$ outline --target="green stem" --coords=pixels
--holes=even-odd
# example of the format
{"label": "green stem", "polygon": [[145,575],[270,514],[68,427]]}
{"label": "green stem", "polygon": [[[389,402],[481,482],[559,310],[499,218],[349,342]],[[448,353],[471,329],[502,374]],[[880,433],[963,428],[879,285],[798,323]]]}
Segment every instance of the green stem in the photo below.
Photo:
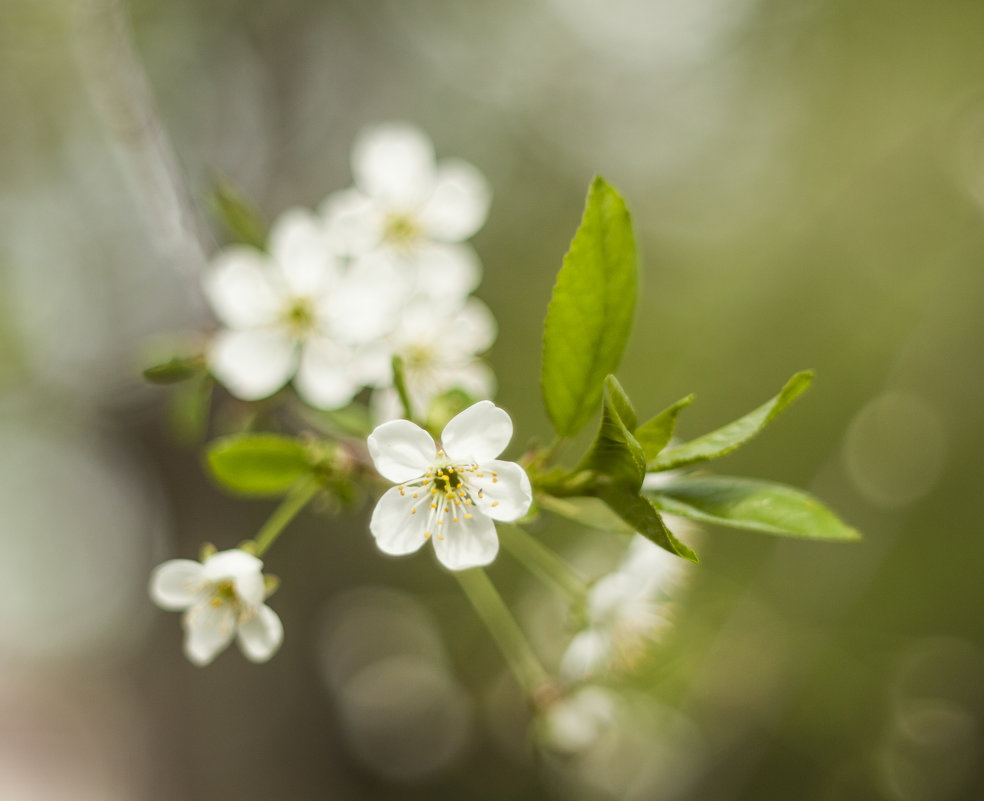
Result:
{"label": "green stem", "polygon": [[549,677],[504,601],[487,575],[481,567],[453,573],[466,596],[494,639],[519,683],[531,698],[547,683]]}
{"label": "green stem", "polygon": [[272,546],[282,532],[296,516],[320,490],[320,485],[312,476],[297,483],[281,504],[277,508],[262,527],[254,539],[256,555],[261,556]]}
{"label": "green stem", "polygon": [[586,593],[586,581],[575,568],[520,526],[499,524],[500,542],[510,554],[543,582],[551,585],[575,603],[582,601]]}
{"label": "green stem", "polygon": [[413,421],[413,410],[408,390],[406,384],[406,377],[404,361],[399,355],[392,356],[392,365],[393,383],[404,411],[407,420]]}

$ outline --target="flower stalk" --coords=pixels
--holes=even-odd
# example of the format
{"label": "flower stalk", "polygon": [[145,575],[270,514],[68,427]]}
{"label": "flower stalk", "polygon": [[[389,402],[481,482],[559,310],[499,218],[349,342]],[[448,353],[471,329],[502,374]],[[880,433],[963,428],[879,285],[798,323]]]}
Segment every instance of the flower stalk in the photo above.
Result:
{"label": "flower stalk", "polygon": [[452,573],[471,604],[497,644],[518,682],[530,698],[536,698],[549,681],[549,677],[501,596],[481,567]]}
{"label": "flower stalk", "polygon": [[264,555],[290,523],[304,508],[320,490],[320,484],[313,478],[306,478],[299,481],[262,527],[254,539],[254,549],[257,556]]}
{"label": "flower stalk", "polygon": [[553,587],[575,604],[584,600],[587,590],[587,583],[575,568],[520,526],[499,525],[500,542],[510,554],[540,580]]}

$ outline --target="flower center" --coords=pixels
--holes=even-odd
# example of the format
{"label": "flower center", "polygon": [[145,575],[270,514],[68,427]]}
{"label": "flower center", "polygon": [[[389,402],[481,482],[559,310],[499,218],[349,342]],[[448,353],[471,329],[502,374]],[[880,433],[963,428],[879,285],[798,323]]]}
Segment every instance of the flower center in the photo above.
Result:
{"label": "flower center", "polygon": [[420,236],[420,229],[417,223],[410,215],[395,213],[387,216],[383,225],[383,235],[385,240],[392,244],[406,246],[410,244]]}
{"label": "flower center", "polygon": [[314,326],[315,319],[313,307],[311,301],[306,298],[295,298],[290,301],[283,316],[284,323],[293,335],[299,337],[306,335]]}

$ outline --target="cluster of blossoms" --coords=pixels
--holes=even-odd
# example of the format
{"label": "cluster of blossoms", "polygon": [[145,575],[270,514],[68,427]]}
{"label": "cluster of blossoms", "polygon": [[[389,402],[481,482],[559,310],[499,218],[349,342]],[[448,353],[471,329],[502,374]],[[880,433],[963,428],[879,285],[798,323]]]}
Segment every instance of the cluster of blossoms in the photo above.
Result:
{"label": "cluster of blossoms", "polygon": [[328,196],[318,212],[297,208],[286,211],[272,225],[265,251],[237,243],[218,252],[204,279],[204,292],[221,325],[205,355],[211,373],[241,400],[259,400],[275,393],[291,381],[300,399],[318,409],[336,409],[347,405],[364,386],[378,389],[373,405],[380,420],[399,416],[399,406],[393,389],[392,358],[399,355],[405,366],[406,386],[414,407],[425,413],[432,399],[455,387],[474,397],[488,397],[494,390],[494,375],[477,357],[493,344],[497,326],[488,308],[471,294],[481,280],[481,264],[467,240],[485,223],[491,198],[486,181],[474,167],[458,159],[436,162],[432,144],[423,133],[407,125],[392,124],[363,131],[353,147],[352,166],[356,186]]}
{"label": "cluster of blossoms", "polygon": [[[321,412],[277,416],[277,402],[266,405],[276,433],[244,430],[210,443],[207,462],[216,478],[237,493],[286,496],[254,540],[232,550],[206,552],[201,562],[177,558],[158,567],[151,579],[151,596],[162,608],[184,612],[185,653],[197,665],[209,664],[235,638],[248,659],[263,662],[277,651],[284,637],[280,618],[265,603],[276,583],[263,575],[261,557],[306,503],[318,495],[343,504],[359,499],[358,482],[387,480],[367,526],[380,552],[408,556],[432,541],[436,558],[451,571],[504,654],[537,715],[534,725],[544,745],[568,754],[608,741],[631,706],[615,681],[637,670],[667,622],[672,595],[697,557],[663,522],[669,514],[778,534],[849,540],[859,536],[809,495],[774,483],[688,473],[688,467],[728,454],[752,437],[809,386],[810,372],[795,374],[775,397],[738,420],[690,442],[672,443],[677,414],[694,399],[688,395],[643,423],[615,375],[636,298],[637,262],[630,216],[620,195],[600,177],[591,182],[583,219],[559,274],[544,326],[541,390],[556,437],[549,447],[532,443],[521,464],[499,459],[514,435],[511,417],[491,401],[496,379],[480,357],[496,339],[496,320],[472,293],[481,281],[481,264],[467,241],[487,219],[491,191],[478,170],[459,160],[436,161],[431,141],[411,126],[390,124],[361,133],[351,153],[355,186],[329,196],[317,210],[291,208],[275,221],[260,248],[241,243],[221,249],[205,274],[202,287],[219,323],[204,353],[189,360],[207,384],[207,372],[241,401],[259,401],[293,387],[276,399],[297,413],[295,398]],[[570,639],[555,671],[548,673],[489,578],[480,570],[498,555],[501,532],[505,547],[534,574],[569,599],[582,626]],[[535,487],[539,507],[582,523],[580,507],[563,499],[587,499],[605,507],[597,527],[636,531],[619,565],[592,584],[520,525],[497,531],[496,522],[521,522],[533,507]],[[601,421],[593,443],[573,467],[557,464],[558,455],[588,423],[601,403]],[[368,399],[368,414],[353,413]],[[298,418],[306,430],[289,432]]]}

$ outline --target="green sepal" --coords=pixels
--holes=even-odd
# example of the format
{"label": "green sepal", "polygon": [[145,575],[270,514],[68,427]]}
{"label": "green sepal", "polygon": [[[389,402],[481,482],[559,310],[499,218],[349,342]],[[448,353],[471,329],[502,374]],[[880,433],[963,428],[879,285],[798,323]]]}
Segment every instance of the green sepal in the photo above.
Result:
{"label": "green sepal", "polygon": [[268,236],[268,226],[262,215],[249,204],[236,189],[224,180],[218,180],[209,199],[216,214],[227,229],[235,242],[251,246],[261,250],[265,249]]}
{"label": "green sepal", "polygon": [[308,447],[303,440],[274,434],[237,434],[221,438],[210,443],[207,447],[205,460],[211,474],[224,487],[238,494],[256,496],[277,496],[285,494],[298,479],[312,470]]}
{"label": "green sepal", "polygon": [[431,431],[440,432],[452,418],[475,403],[477,399],[463,389],[457,387],[448,390],[434,398],[426,411],[426,428]]}
{"label": "green sepal", "polygon": [[264,574],[263,578],[264,582],[264,598],[267,599],[271,597],[280,587],[281,583],[280,577],[272,574]]}
{"label": "green sepal", "polygon": [[236,547],[242,551],[253,556],[257,556],[257,550],[255,541],[250,539],[251,540],[245,540],[239,543]]}
{"label": "green sepal", "polygon": [[144,368],[141,374],[152,383],[164,385],[178,383],[204,373],[204,358],[200,355],[188,357],[175,356],[166,361]]}
{"label": "green sepal", "polygon": [[861,538],[861,533],[843,522],[817,499],[804,491],[778,483],[740,478],[713,476],[681,476],[647,494],[658,508],[667,513],[703,522],[779,535],[826,540],[855,541]]}
{"label": "green sepal", "polygon": [[647,461],[652,461],[664,449],[671,439],[674,431],[677,417],[681,411],[692,403],[695,396],[691,394],[679,400],[636,429],[634,433],[645,454]]}
{"label": "green sepal", "polygon": [[214,555],[218,552],[216,546],[210,542],[206,542],[201,545],[199,552],[199,561],[203,562],[210,557]]}
{"label": "green sepal", "polygon": [[629,213],[620,194],[600,177],[596,177],[590,187],[582,220],[558,274],[544,324],[541,387],[548,416],[559,437],[575,435],[590,419],[601,398],[603,377],[616,371],[629,335],[637,293],[637,260],[635,242]]}
{"label": "green sepal", "polygon": [[813,376],[812,371],[804,371],[794,375],[776,396],[746,415],[731,423],[689,442],[663,451],[648,462],[649,471],[663,471],[718,458],[730,453],[757,435],[779,414],[810,386]]}

